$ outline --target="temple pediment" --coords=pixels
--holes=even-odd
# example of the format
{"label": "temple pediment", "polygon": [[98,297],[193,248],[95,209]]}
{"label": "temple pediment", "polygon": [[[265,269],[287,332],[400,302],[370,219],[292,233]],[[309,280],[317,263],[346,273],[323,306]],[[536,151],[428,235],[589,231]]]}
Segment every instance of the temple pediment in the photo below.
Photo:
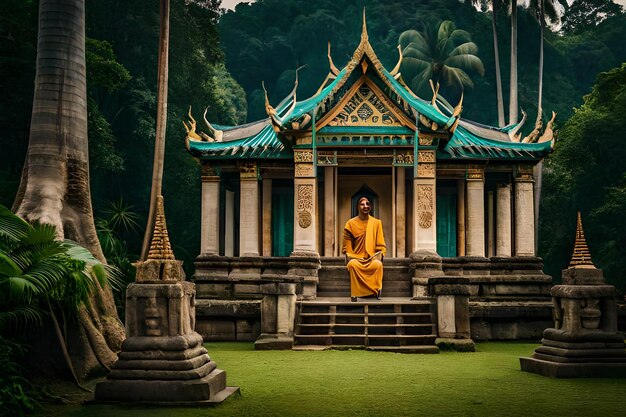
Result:
{"label": "temple pediment", "polygon": [[357,127],[361,126],[400,127],[404,126],[415,130],[415,125],[405,113],[368,77],[364,75],[356,81],[339,102],[322,117],[319,123],[320,130],[327,126],[342,126]]}

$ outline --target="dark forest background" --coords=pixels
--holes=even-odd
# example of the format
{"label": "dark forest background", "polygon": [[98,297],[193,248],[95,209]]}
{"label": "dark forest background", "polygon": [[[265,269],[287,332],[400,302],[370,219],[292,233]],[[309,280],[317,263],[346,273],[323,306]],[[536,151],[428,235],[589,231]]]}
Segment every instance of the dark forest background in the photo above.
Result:
{"label": "dark forest background", "polygon": [[[183,120],[190,104],[197,118],[208,105],[208,119],[228,126],[265,117],[261,81],[265,81],[271,102],[276,105],[293,87],[296,67],[306,65],[299,74],[298,98],[312,96],[328,72],[327,41],[331,41],[334,63],[341,68],[346,64],[360,39],[362,6],[366,6],[369,39],[382,63],[390,70],[397,61],[397,43],[401,32],[448,19],[471,34],[485,68],[485,76],[471,74],[475,87],[465,91],[463,117],[491,125],[497,125],[496,98],[491,17],[486,4],[461,3],[456,0],[380,1],[318,0],[266,0],[240,5],[233,11],[221,11],[219,0],[171,0],[170,72],[166,159],[163,185],[169,230],[177,257],[186,261],[189,274],[199,249],[200,209],[200,180],[198,164],[185,152]],[[545,160],[540,222],[539,255],[545,258],[547,272],[557,279],[569,260],[573,245],[576,211],[581,210],[588,242],[597,267],[604,269],[608,280],[624,291],[626,280],[621,274],[626,264],[626,131],[622,117],[626,112],[626,17],[619,7],[606,9],[605,0],[577,0],[561,12],[562,25],[546,28],[543,111],[558,111],[556,151]],[[91,182],[99,233],[108,259],[131,271],[129,262],[137,259],[147,212],[155,132],[157,47],[159,8],[156,0],[86,0]],[[35,71],[38,2],[33,0],[2,0],[0,10],[0,204],[11,206],[18,186],[27,146]],[[536,116],[540,27],[533,9],[518,7],[518,64],[520,105],[529,115],[524,135],[530,131]],[[507,13],[499,13],[498,29],[505,107],[508,100],[510,25]]]}

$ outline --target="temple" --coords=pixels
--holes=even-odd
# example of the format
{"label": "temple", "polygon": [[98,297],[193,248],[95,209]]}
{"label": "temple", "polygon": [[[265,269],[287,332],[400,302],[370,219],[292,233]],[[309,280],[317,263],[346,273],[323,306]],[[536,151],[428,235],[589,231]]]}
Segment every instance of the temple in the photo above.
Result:
{"label": "temple", "polygon": [[[328,53],[330,71],[314,96],[298,101],[297,79],[292,93],[274,107],[266,97],[266,119],[238,126],[222,126],[205,121],[207,132],[200,132],[190,110],[186,141],[187,152],[201,163],[202,183],[201,252],[196,261],[197,329],[208,340],[260,340],[266,337],[297,344],[344,344],[350,337],[340,339],[337,334],[355,335],[356,344],[377,345],[366,316],[375,314],[375,302],[364,301],[362,328],[338,330],[339,316],[320,322],[307,322],[306,311],[340,314],[344,301],[349,301],[349,279],[340,249],[344,223],[355,214],[355,199],[364,194],[370,198],[374,216],[382,220],[387,244],[383,298],[378,304],[382,315],[398,312],[387,339],[412,333],[401,316],[412,309],[411,303],[427,304],[433,322],[426,335],[451,338],[506,339],[537,337],[551,322],[550,277],[542,273],[542,260],[536,257],[533,167],[553,149],[554,141],[550,126],[534,144],[520,138],[521,123],[497,129],[462,118],[462,97],[454,107],[438,95],[438,86],[432,85],[433,95],[430,101],[418,97],[406,86],[399,71],[402,57],[390,72],[380,62],[370,44],[364,19],[361,39],[349,63],[339,70]],[[384,344],[419,345],[408,337],[406,341],[385,340]]]}

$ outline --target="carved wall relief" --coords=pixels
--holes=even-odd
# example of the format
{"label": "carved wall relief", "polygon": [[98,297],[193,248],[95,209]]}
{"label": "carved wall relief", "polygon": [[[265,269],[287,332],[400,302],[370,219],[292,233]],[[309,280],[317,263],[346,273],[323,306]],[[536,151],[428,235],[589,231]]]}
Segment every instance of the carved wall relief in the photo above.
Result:
{"label": "carved wall relief", "polygon": [[434,178],[435,176],[435,164],[425,164],[421,163],[423,164],[418,164],[417,169],[418,167],[418,174],[417,176],[421,178]]}
{"label": "carved wall relief", "polygon": [[298,163],[309,162],[313,162],[313,154],[312,150],[305,150],[303,151],[295,151],[294,154],[294,162]]}
{"label": "carved wall relief", "polygon": [[433,145],[434,139],[433,138],[425,137],[420,136],[418,141],[419,145],[424,146],[431,146]]}
{"label": "carved wall relief", "polygon": [[431,150],[426,150],[422,151],[418,151],[418,163],[434,163],[436,158],[435,153],[435,151]]}
{"label": "carved wall relief", "polygon": [[314,177],[314,167],[312,164],[306,163],[308,164],[302,164],[298,163],[296,164],[295,165],[295,177]]}
{"label": "carved wall relief", "polygon": [[298,185],[297,193],[298,199],[297,207],[298,213],[298,223],[300,227],[305,229],[309,227],[312,222],[313,198],[313,185],[304,184],[306,185]]}
{"label": "carved wall relief", "polygon": [[417,184],[415,189],[417,197],[417,205],[416,209],[419,228],[427,229],[431,227],[432,225],[434,214],[434,197],[433,193],[434,187],[430,185]]}
{"label": "carved wall relief", "polygon": [[399,153],[394,156],[394,162],[393,160],[394,165],[413,165],[414,160],[413,155],[413,154],[406,152],[408,153]]}

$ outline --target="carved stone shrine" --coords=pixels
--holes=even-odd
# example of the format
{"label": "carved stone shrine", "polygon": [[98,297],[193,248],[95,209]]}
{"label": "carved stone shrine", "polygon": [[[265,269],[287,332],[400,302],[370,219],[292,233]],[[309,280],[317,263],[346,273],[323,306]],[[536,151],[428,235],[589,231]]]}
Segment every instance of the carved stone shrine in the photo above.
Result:
{"label": "carved stone shrine", "polygon": [[96,385],[95,398],[97,402],[143,402],[166,405],[179,404],[213,404],[221,402],[234,393],[239,391],[238,387],[226,387],[226,373],[212,361],[203,345],[203,337],[195,331],[195,284],[186,281],[181,261],[176,260],[170,246],[163,208],[163,198],[159,196],[154,232],[147,260],[137,267],[136,283],[129,285],[126,295],[126,311],[125,322],[127,339],[123,343],[119,358],[105,381]]}
{"label": "carved stone shrine", "polygon": [[543,334],[542,345],[536,349],[531,358],[520,358],[521,370],[555,378],[598,377],[626,377],[626,353],[623,335],[617,330],[617,292],[614,286],[606,284],[602,271],[593,265],[586,243],[579,212],[577,223],[577,230],[574,252],[570,265],[562,274],[563,284],[554,286],[551,291],[553,299],[553,313],[556,327],[546,329]]}

